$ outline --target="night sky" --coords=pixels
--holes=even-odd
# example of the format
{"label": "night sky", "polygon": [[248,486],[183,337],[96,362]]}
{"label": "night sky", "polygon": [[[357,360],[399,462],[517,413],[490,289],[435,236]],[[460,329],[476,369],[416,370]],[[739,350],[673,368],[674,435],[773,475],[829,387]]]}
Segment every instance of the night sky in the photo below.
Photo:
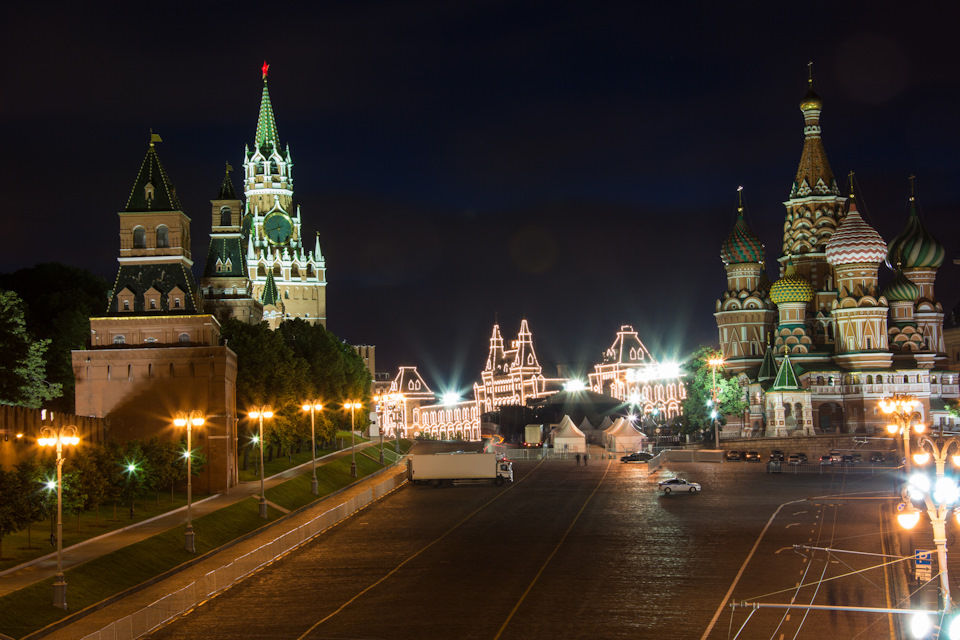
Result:
{"label": "night sky", "polygon": [[117,270],[118,221],[154,128],[165,140],[157,149],[192,224],[194,272],[202,270],[209,238],[210,210],[227,161],[240,170],[244,144],[252,144],[261,94],[260,63],[270,62],[270,88],[281,144],[289,144],[294,160],[295,202],[301,205],[306,237],[319,233],[328,268],[328,328],[352,344],[376,344],[379,371],[415,363],[436,391],[472,384],[484,362],[491,325],[497,318],[508,341],[527,317],[542,363],[595,363],[622,324],[632,324],[656,358],[681,357],[703,343],[717,343],[714,304],[726,287],[719,251],[736,218],[736,188],[743,184],[749,223],[766,243],[770,276],[780,252],[784,206],[800,158],[803,121],[797,104],[806,91],[807,61],[814,60],[815,87],[824,102],[821,122],[827,154],[842,190],[855,170],[859,209],[888,242],[905,225],[909,174],[916,174],[922,220],[947,249],[948,263],[940,270],[936,294],[948,311],[960,301],[960,268],[949,261],[960,252],[960,61],[955,44],[957,10],[889,2],[859,4],[755,3],[750,9],[690,3],[367,2],[261,3],[131,3],[98,12],[93,5],[32,3],[6,15],[2,44],[6,81],[0,104],[6,220],[0,271],[7,272],[49,260],[87,268],[112,282]]}

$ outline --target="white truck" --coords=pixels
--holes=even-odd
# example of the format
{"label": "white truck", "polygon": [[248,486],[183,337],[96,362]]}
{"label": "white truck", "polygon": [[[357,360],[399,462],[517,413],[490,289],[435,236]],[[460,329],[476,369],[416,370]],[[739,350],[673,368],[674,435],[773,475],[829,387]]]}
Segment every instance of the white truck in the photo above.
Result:
{"label": "white truck", "polygon": [[530,424],[525,426],[525,432],[523,444],[523,447],[528,448],[536,448],[541,446],[542,442],[542,427],[538,424]]}
{"label": "white truck", "polygon": [[408,457],[407,467],[408,479],[416,484],[429,483],[435,487],[448,486],[455,484],[476,483],[490,480],[497,486],[501,486],[507,481],[513,481],[512,462],[503,458],[502,454],[457,452],[425,455],[412,455]]}

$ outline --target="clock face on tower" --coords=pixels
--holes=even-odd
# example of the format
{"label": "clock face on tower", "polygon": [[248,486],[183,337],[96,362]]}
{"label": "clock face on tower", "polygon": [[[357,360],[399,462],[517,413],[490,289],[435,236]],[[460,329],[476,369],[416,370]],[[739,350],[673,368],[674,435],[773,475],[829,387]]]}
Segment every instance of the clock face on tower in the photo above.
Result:
{"label": "clock face on tower", "polygon": [[286,214],[279,212],[273,212],[266,217],[263,224],[263,229],[266,236],[270,243],[277,245],[287,244],[292,235],[293,227],[290,219]]}

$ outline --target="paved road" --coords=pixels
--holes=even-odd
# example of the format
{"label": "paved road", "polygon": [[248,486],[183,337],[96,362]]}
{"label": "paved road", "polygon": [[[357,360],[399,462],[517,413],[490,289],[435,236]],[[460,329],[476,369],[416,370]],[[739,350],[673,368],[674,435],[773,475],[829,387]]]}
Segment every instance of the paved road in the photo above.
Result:
{"label": "paved road", "polygon": [[[767,602],[851,603],[866,606],[886,606],[882,569],[795,589],[797,582],[803,585],[878,563],[876,557],[827,557],[822,551],[804,557],[793,552],[793,543],[880,551],[877,501],[805,500],[813,495],[855,494],[865,497],[889,493],[889,481],[883,476],[852,478],[832,474],[771,476],[736,471],[736,465],[687,465],[682,471],[705,486],[701,495],[659,496],[655,481],[673,474],[667,471],[648,473],[645,466],[593,460],[585,469],[570,461],[516,463],[517,483],[503,487],[467,486],[442,489],[409,485],[154,634],[153,638],[418,638],[701,638],[714,620],[709,638],[733,638],[750,612],[723,606],[741,567],[744,571],[732,591],[734,599],[753,599],[768,593]],[[883,615],[853,616],[822,612],[806,616],[794,609],[786,620],[782,611],[758,611],[747,621],[741,638],[889,638],[889,623]],[[771,523],[748,564],[744,563],[767,524]]]}

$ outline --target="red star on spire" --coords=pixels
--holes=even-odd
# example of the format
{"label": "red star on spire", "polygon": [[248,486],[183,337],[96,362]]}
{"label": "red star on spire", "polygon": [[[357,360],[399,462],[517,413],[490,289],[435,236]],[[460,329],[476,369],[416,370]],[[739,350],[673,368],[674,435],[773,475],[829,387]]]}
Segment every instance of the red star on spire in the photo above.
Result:
{"label": "red star on spire", "polygon": [[267,64],[265,60],[263,63],[262,69],[262,78],[265,79],[267,78],[269,68],[269,64]]}

